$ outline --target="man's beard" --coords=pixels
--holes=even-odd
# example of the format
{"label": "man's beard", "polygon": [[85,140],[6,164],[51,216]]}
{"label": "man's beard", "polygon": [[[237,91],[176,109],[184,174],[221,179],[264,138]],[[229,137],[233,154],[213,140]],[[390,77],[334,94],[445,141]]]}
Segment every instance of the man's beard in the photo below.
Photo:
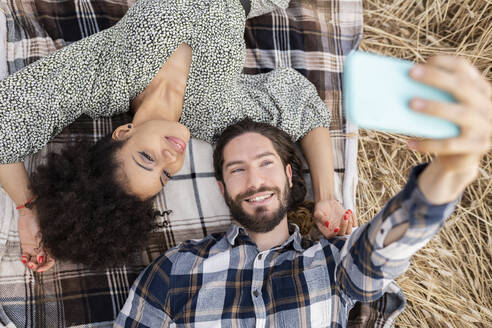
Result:
{"label": "man's beard", "polygon": [[[225,201],[229,207],[233,218],[246,229],[258,233],[265,233],[271,231],[280,223],[287,213],[289,205],[290,193],[290,189],[287,182],[284,188],[284,192],[280,194],[280,188],[276,187],[262,187],[257,190],[250,190],[237,196],[233,199],[229,195],[226,188],[224,193]],[[268,215],[266,207],[262,206],[258,206],[255,210],[255,214],[251,215],[245,212],[242,207],[241,204],[244,199],[250,197],[259,192],[266,192],[268,191],[274,193],[271,197],[279,196],[279,208],[274,212]]]}

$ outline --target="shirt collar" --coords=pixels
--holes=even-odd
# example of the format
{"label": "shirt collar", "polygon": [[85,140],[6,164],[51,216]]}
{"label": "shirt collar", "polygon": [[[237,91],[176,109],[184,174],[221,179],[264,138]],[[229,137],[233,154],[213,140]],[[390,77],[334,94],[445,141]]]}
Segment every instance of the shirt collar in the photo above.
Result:
{"label": "shirt collar", "polygon": [[[226,238],[228,242],[229,242],[231,246],[235,246],[238,239],[242,239],[251,243],[254,244],[249,237],[248,233],[244,227],[240,226],[233,222],[226,233]],[[301,245],[302,238],[300,234],[299,227],[295,224],[289,222],[289,229],[290,237],[278,248],[287,248],[291,243],[295,250],[299,252],[305,251]]]}

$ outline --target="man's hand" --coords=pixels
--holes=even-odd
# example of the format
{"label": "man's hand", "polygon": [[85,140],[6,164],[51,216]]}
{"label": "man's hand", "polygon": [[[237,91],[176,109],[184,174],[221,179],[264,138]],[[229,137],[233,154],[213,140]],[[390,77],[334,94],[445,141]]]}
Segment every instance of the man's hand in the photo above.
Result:
{"label": "man's hand", "polygon": [[331,238],[337,235],[341,236],[352,232],[352,227],[356,227],[356,219],[351,210],[345,210],[337,200],[322,200],[317,202],[316,202],[314,210],[314,218],[319,230],[321,231],[325,238]]}
{"label": "man's hand", "polygon": [[409,148],[421,152],[435,153],[437,157],[422,174],[419,180],[419,186],[427,198],[434,203],[444,203],[455,199],[477,175],[481,157],[490,149],[490,142],[492,130],[492,87],[469,62],[462,58],[450,56],[437,56],[432,58],[424,65],[416,65],[411,71],[410,76],[416,80],[449,92],[457,99],[458,103],[452,104],[420,99],[413,99],[409,105],[416,111],[449,120],[457,124],[460,129],[460,135],[454,138],[429,140],[409,140]]}
{"label": "man's hand", "polygon": [[41,234],[40,236],[39,226],[35,210],[31,210],[26,208],[20,208],[19,213],[18,228],[22,251],[21,260],[24,264],[32,270],[40,273],[48,270],[54,266],[55,260],[45,252],[41,245]]}

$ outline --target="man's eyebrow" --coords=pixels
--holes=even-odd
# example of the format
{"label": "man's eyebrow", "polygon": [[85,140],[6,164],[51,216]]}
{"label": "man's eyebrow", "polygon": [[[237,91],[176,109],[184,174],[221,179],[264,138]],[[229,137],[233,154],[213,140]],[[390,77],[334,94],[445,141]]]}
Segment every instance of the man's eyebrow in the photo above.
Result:
{"label": "man's eyebrow", "polygon": [[[258,159],[264,157],[271,156],[275,156],[275,154],[269,151],[258,154],[254,158],[254,159]],[[243,164],[244,162],[245,161],[238,160],[236,161],[232,161],[225,164],[225,169],[226,169],[231,166],[239,164]]]}
{"label": "man's eyebrow", "polygon": [[132,154],[132,158],[137,165],[144,169],[148,171],[153,171],[153,169],[151,168],[146,167],[139,163],[133,156]]}

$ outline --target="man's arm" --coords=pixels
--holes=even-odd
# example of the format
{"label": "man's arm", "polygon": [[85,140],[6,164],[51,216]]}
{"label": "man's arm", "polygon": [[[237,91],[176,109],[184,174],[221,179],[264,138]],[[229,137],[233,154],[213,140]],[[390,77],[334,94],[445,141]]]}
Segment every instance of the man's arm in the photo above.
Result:
{"label": "man's arm", "polygon": [[345,294],[356,300],[363,301],[371,301],[379,298],[390,281],[407,270],[412,255],[427,243],[443,224],[446,217],[450,215],[459,196],[477,175],[481,157],[489,150],[492,131],[492,88],[468,62],[456,57],[441,56],[430,59],[427,65],[417,65],[411,73],[412,78],[449,92],[458,100],[458,104],[442,103],[415,98],[411,103],[411,107],[416,111],[450,120],[460,127],[460,135],[454,138],[441,140],[410,140],[409,147],[417,151],[434,153],[437,157],[426,167],[419,166],[412,172],[412,176],[402,192],[388,202],[384,209],[368,224],[355,232],[341,250],[340,259],[336,271],[337,284]]}
{"label": "man's arm", "polygon": [[373,301],[382,296],[385,289],[392,280],[406,271],[410,262],[411,256],[426,244],[440,229],[455,207],[457,199],[447,203],[436,205],[429,202],[418,186],[418,181],[430,166],[420,165],[414,169],[404,189],[387,203],[384,209],[379,213],[367,224],[354,231],[341,250],[335,273],[336,284],[350,299],[365,302]]}
{"label": "man's arm", "polygon": [[[462,58],[447,56],[438,56],[430,59],[427,65],[417,65],[411,72],[411,76],[419,81],[444,90],[450,93],[458,100],[458,104],[447,104],[415,98],[410,105],[414,110],[424,114],[436,116],[452,121],[460,127],[460,135],[455,138],[443,140],[410,140],[408,146],[415,151],[437,154],[437,156],[419,178],[418,185],[429,202],[433,204],[440,204],[449,202],[457,197],[477,176],[481,158],[490,148],[490,142],[492,126],[492,86],[482,78],[477,70]],[[401,231],[390,236],[387,243],[398,239]]]}

